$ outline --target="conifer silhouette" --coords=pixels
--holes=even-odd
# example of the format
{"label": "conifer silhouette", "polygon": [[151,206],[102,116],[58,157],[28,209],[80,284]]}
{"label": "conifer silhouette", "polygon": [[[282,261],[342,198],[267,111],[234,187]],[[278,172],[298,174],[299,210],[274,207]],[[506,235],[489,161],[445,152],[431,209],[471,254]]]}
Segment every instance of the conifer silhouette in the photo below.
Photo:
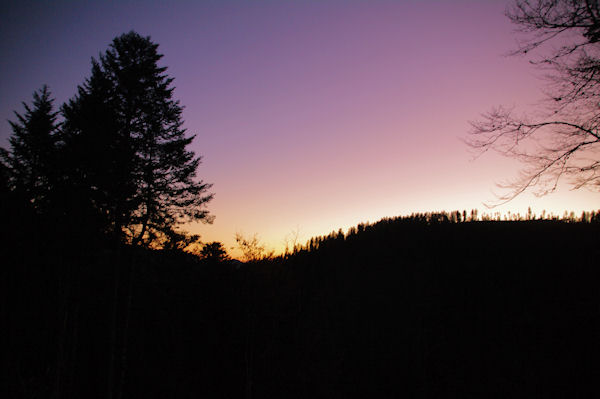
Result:
{"label": "conifer silhouette", "polygon": [[55,178],[53,174],[54,159],[56,155],[57,137],[57,113],[53,109],[53,101],[49,88],[45,85],[33,94],[33,100],[31,106],[24,102],[25,113],[21,114],[15,111],[16,121],[9,121],[13,134],[9,139],[10,151],[2,151],[2,157],[7,169],[7,185],[16,195],[32,205],[37,212],[42,212],[45,206]]}
{"label": "conifer silhouette", "polygon": [[92,63],[92,75],[79,90],[78,95],[62,108],[65,118],[65,142],[73,149],[69,152],[81,169],[73,179],[91,193],[91,203],[106,220],[107,226],[113,234],[125,237],[134,244],[162,246],[175,234],[177,224],[192,221],[210,222],[212,219],[204,205],[213,198],[207,191],[212,186],[196,178],[196,172],[201,159],[188,149],[195,136],[186,136],[181,115],[183,108],[173,97],[172,78],[165,74],[166,68],[157,65],[162,56],[157,51],[158,45],[134,32],[129,32],[114,39],[108,50]]}

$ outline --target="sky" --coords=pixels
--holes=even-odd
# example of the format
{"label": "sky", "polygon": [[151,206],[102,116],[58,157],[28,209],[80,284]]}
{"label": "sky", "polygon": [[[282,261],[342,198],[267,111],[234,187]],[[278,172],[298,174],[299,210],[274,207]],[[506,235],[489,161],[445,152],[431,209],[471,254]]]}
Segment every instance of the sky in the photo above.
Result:
{"label": "sky", "polygon": [[257,237],[270,248],[280,252],[286,238],[297,237],[300,242],[363,222],[374,222],[384,217],[431,211],[474,209],[490,212],[555,212],[600,209],[600,194],[584,189],[573,191],[564,184],[556,193],[539,198],[528,193],[490,211],[483,204],[494,201],[497,184],[515,177],[521,164],[490,153],[476,159],[464,142],[472,121],[495,105],[506,105],[526,112],[540,103],[544,82],[526,58],[506,56],[516,46],[517,34],[505,15],[506,1],[291,1],[68,1],[4,1],[0,7],[0,146],[6,147],[14,111],[23,112],[21,101],[30,102],[33,92],[48,83],[58,106],[70,98],[90,72],[91,58],[106,50],[113,38],[132,29],[158,43],[168,74],[174,78],[175,96],[185,108],[183,116],[188,133],[197,135],[190,148],[204,158],[197,174],[206,182],[213,183],[214,200],[207,206],[216,219],[212,225],[198,224],[186,226],[189,231],[201,234],[203,242],[222,241],[230,250],[236,233]]}

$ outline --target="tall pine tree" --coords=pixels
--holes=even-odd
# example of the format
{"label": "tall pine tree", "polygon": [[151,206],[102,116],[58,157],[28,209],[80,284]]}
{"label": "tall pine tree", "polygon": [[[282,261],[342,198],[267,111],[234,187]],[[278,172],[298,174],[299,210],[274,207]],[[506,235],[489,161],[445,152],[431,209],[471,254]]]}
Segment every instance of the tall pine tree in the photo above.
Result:
{"label": "tall pine tree", "polygon": [[176,233],[178,224],[193,221],[212,221],[204,205],[213,198],[207,192],[211,186],[198,179],[196,173],[201,159],[187,148],[195,137],[186,135],[182,119],[182,106],[173,97],[172,79],[165,73],[166,67],[157,66],[162,55],[157,52],[158,45],[134,32],[129,32],[114,39],[108,50],[92,63],[92,75],[79,90],[79,95],[62,108],[65,118],[65,142],[75,150],[71,151],[82,168],[74,179],[92,191],[92,204],[107,221],[114,233],[123,234],[134,244],[155,245],[162,246],[169,237],[181,237]]}
{"label": "tall pine tree", "polygon": [[21,114],[15,111],[16,121],[9,121],[13,134],[9,139],[10,149],[2,151],[2,157],[8,169],[7,183],[9,188],[19,198],[28,203],[39,213],[43,213],[48,204],[49,195],[55,181],[55,165],[57,145],[57,114],[53,109],[53,101],[48,87],[44,85],[41,89],[34,93],[31,106],[23,102],[25,112]]}
{"label": "tall pine tree", "polygon": [[98,229],[118,239],[123,239],[123,229],[138,204],[135,199],[136,183],[133,177],[135,161],[135,152],[132,141],[127,131],[122,128],[114,93],[115,89],[113,84],[107,77],[98,62],[93,59],[91,76],[78,89],[78,94],[61,108],[64,118],[62,138],[65,143],[62,160],[65,191],[69,194],[65,199],[69,215],[76,220],[83,221],[88,229]]}

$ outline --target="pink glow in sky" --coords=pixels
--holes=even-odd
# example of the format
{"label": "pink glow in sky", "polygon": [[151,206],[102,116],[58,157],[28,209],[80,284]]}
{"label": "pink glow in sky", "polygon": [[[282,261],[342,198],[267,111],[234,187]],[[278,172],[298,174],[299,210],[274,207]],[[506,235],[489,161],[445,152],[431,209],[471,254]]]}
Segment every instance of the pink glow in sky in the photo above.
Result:
{"label": "pink glow in sky", "polygon": [[[157,41],[169,74],[175,78],[175,95],[185,107],[184,118],[188,131],[197,135],[193,149],[205,158],[198,174],[206,181],[214,184],[215,199],[208,207],[216,217],[214,225],[193,225],[190,230],[201,233],[204,241],[219,240],[232,247],[234,233],[257,234],[270,247],[280,250],[285,236],[296,229],[302,240],[362,222],[420,211],[485,209],[482,203],[494,199],[495,183],[516,176],[518,163],[489,154],[474,161],[463,141],[471,121],[494,105],[510,105],[527,111],[541,99],[542,80],[525,58],[504,56],[516,46],[513,27],[504,15],[505,1],[271,1],[157,2],[127,1],[114,3],[60,2],[22,2],[2,7],[0,29],[2,60],[0,111],[3,120],[13,119],[12,110],[22,111],[20,102],[30,100],[32,92],[47,82],[59,104],[71,97],[90,70],[90,58],[105,50],[113,37],[132,29]],[[599,208],[599,195],[585,190],[572,192],[566,187],[542,199],[528,194],[492,211],[525,213],[529,205],[538,214],[542,209],[561,214],[566,210],[578,212]],[[7,122],[0,129],[2,146],[11,132]]]}

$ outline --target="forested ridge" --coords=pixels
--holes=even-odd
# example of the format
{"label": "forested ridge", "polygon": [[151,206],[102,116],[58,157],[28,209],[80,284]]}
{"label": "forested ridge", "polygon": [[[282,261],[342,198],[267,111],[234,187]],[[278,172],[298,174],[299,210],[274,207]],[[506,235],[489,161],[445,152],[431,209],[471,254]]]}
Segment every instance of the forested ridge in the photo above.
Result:
{"label": "forested ridge", "polygon": [[[166,73],[157,44],[133,31],[119,36],[92,62],[90,75],[77,89],[77,93],[56,111],[49,87],[43,85],[10,124],[9,149],[0,148],[0,241],[3,245],[1,274],[2,366],[2,398],[291,398],[406,397],[415,398],[598,397],[600,393],[600,270],[600,211],[562,215],[479,214],[475,211],[425,213],[384,219],[294,244],[280,256],[269,254],[257,239],[235,235],[247,262],[231,260],[221,242],[204,243],[184,229],[194,223],[214,220],[206,206],[212,199],[211,184],[199,179],[201,157],[189,147],[195,138],[183,126],[183,107],[174,97],[173,78]],[[507,200],[542,181],[547,172],[552,176],[551,192],[562,175],[581,174],[578,188],[598,182],[598,161],[586,165],[569,156],[582,147],[595,149],[599,142],[596,116],[580,125],[562,121],[524,125],[505,112],[494,111],[475,124],[473,147],[484,150],[507,137],[511,143],[507,155],[521,157],[543,167],[519,183]],[[560,144],[557,158],[514,152],[512,142],[547,127],[567,124],[575,130]],[[571,1],[542,3],[532,9],[528,2],[518,2],[513,19],[524,13],[528,25],[557,5],[577,22],[586,12],[593,16],[584,36],[590,38],[588,45],[598,43],[598,5],[590,1],[586,9]],[[543,37],[559,27],[553,21]]]}
{"label": "forested ridge", "polygon": [[599,356],[600,300],[598,263],[600,228],[595,212],[585,220],[456,221],[439,213],[387,219],[315,240],[293,254],[245,264],[205,260],[178,250],[153,250],[125,245],[80,248],[69,243],[46,245],[34,240],[19,245],[13,242],[5,254],[2,280],[6,344],[5,351],[7,397],[365,397],[582,397],[599,392],[600,368],[595,360]]}

